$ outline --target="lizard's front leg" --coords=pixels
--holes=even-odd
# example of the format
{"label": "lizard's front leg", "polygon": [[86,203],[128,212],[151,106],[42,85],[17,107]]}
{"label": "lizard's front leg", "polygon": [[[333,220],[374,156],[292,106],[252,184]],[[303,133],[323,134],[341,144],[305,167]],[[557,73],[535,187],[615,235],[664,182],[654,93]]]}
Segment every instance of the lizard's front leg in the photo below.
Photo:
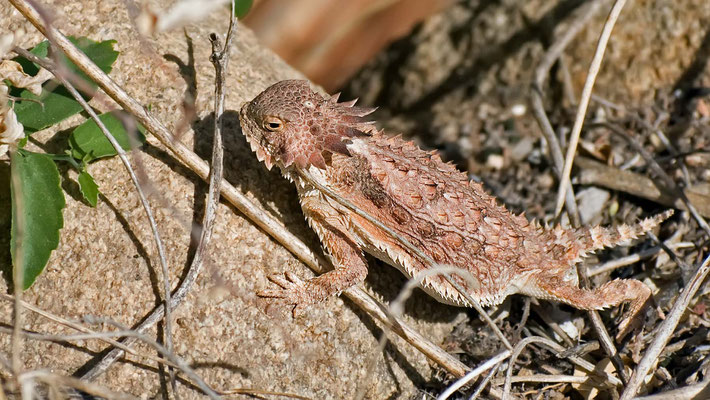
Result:
{"label": "lizard's front leg", "polygon": [[326,203],[317,199],[307,198],[302,201],[303,210],[309,218],[310,225],[315,230],[328,253],[335,269],[304,282],[293,274],[287,272],[284,277],[280,275],[269,276],[269,280],[281,287],[280,289],[259,291],[257,296],[280,299],[287,303],[296,305],[293,312],[296,316],[307,306],[321,301],[332,295],[336,295],[349,288],[363,281],[367,275],[368,265],[362,251],[351,236],[344,225],[343,216]]}

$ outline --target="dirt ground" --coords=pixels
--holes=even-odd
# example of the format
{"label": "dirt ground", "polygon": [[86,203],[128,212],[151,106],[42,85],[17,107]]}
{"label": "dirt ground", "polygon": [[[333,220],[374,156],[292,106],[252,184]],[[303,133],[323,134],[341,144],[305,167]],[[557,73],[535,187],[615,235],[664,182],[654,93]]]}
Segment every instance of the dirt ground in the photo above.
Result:
{"label": "dirt ground", "polygon": [[[344,87],[341,99],[360,98],[360,104],[379,106],[375,117],[390,133],[401,133],[467,171],[510,209],[552,224],[558,179],[548,147],[529,105],[535,70],[547,49],[567,30],[585,2],[577,1],[463,1],[419,24],[410,35],[390,45]],[[368,376],[366,369],[382,327],[347,301],[332,299],[294,320],[283,310],[272,310],[253,293],[270,285],[265,276],[289,270],[303,277],[312,274],[298,260],[231,206],[220,205],[208,266],[185,303],[175,313],[175,354],[185,358],[208,383],[219,390],[242,388],[284,392],[314,398],[350,398],[364,378],[369,380],[366,398],[432,399],[453,381],[449,375],[394,335]],[[660,186],[660,178],[629,140],[641,145],[670,177],[703,200],[710,195],[710,107],[707,96],[710,85],[710,3],[703,0],[678,1],[629,1],[615,27],[594,92],[572,177],[583,224],[617,225],[681,205],[673,194],[659,195],[644,186],[619,185],[623,170],[634,183],[646,178]],[[157,305],[161,283],[151,233],[127,175],[117,159],[107,159],[90,166],[104,196],[94,209],[82,202],[72,170],[62,170],[63,186],[68,193],[60,244],[43,274],[23,299],[57,315],[80,321],[88,315],[108,317],[131,327]],[[218,15],[189,28],[148,38],[139,36],[132,21],[138,10],[133,2],[46,2],[56,17],[55,23],[64,33],[116,40],[121,54],[111,75],[172,129],[180,129],[184,100],[194,98],[196,115],[180,138],[204,158],[209,158],[213,71],[209,61],[208,33],[226,30],[226,18]],[[320,245],[303,220],[293,187],[275,171],[269,172],[258,163],[239,133],[236,109],[274,81],[301,77],[241,29],[235,42],[227,104],[226,177],[318,252]],[[194,251],[190,228],[202,218],[206,185],[177,162],[156,140],[134,155],[152,188],[150,198],[167,247],[172,283],[181,279]],[[589,278],[592,286],[614,278],[636,277],[652,288],[658,309],[666,313],[708,252],[709,238],[687,212],[679,210],[655,235],[672,245],[680,266],[664,253]],[[531,334],[553,338],[567,347],[592,343],[576,350],[597,367],[606,368],[608,356],[593,345],[597,338],[584,312],[545,302],[533,303],[514,295],[494,314],[508,339],[514,343]],[[473,311],[441,305],[418,291],[406,305],[405,321],[470,366],[476,366],[500,351],[501,345]],[[643,393],[654,393],[706,381],[710,369],[707,286],[701,288],[682,319]],[[552,127],[565,146],[590,61],[609,5],[570,43],[540,90]],[[79,374],[95,364],[107,345],[95,340],[71,342],[26,341],[22,355],[26,370],[46,368],[61,374]],[[148,398],[163,397],[167,375],[152,361],[129,355],[95,381],[100,385]],[[579,372],[573,364],[540,347],[528,346],[518,359],[515,375],[573,375]],[[512,388],[521,398],[617,398],[616,389],[592,390],[588,385],[519,383]],[[406,280],[395,270],[373,260],[365,288],[383,302],[393,299]],[[619,346],[620,357],[628,368],[636,365],[662,320],[654,310],[648,313],[644,332]],[[31,147],[56,152],[62,148],[68,130],[84,118],[78,116],[47,132],[37,133]],[[580,270],[656,247],[647,237],[627,247],[606,250],[589,257]],[[7,3],[0,5],[0,19],[12,30],[25,29],[22,46],[35,45],[41,38]],[[0,159],[0,232],[9,232],[9,165]],[[25,328],[40,333],[67,334],[73,331],[27,311]],[[181,398],[202,398],[198,389],[182,380],[178,385]],[[9,266],[9,237],[0,234],[0,266]],[[614,334],[619,310],[602,311],[603,324]],[[498,398],[505,371],[493,376],[493,389],[483,397]],[[1,303],[2,325],[11,326],[11,303]],[[9,335],[0,332],[0,349],[9,352]],[[8,280],[0,280],[0,292],[9,293]],[[457,396],[469,396],[475,385]]]}
{"label": "dirt ground", "polygon": [[[344,89],[345,98],[360,97],[362,104],[379,106],[378,117],[390,132],[401,132],[426,148],[435,148],[477,180],[512,210],[553,224],[558,179],[547,144],[530,106],[536,70],[544,54],[583,9],[582,2],[473,2],[462,2],[419,25],[411,35],[395,43],[366,66]],[[594,91],[573,175],[582,224],[626,224],[678,204],[677,190],[667,196],[650,196],[653,187],[665,185],[659,176],[629,143],[629,138],[646,150],[666,174],[698,195],[696,204],[708,203],[710,191],[710,114],[708,109],[710,40],[710,5],[704,1],[674,2],[657,1],[628,3],[614,30]],[[678,267],[665,254],[591,278],[593,286],[614,278],[637,277],[654,289],[658,308],[667,311],[707,254],[709,238],[687,212],[679,213],[656,234],[670,243],[687,242],[688,247],[674,251],[685,264]],[[561,62],[555,65],[541,90],[546,113],[563,146],[573,124],[576,107],[609,3],[566,48]],[[664,361],[647,391],[655,392],[706,381],[710,365],[706,358],[708,342],[707,286],[703,286],[671,340],[671,349],[661,355]],[[490,332],[469,320],[457,325],[446,343],[474,363],[498,353],[500,346]],[[538,373],[572,373],[572,365],[562,363],[549,353],[538,349],[525,352],[519,375]],[[548,315],[567,314],[572,310],[544,304],[534,306],[521,335],[550,334]],[[655,312],[645,327],[646,335],[619,349],[631,367],[636,364],[661,320]],[[630,246],[603,251],[589,258],[581,270],[653,247],[647,238]],[[546,387],[527,384],[518,388],[531,397],[578,398],[584,393],[566,385]],[[525,303],[519,297],[508,305],[507,331],[517,341]],[[575,320],[583,342],[597,340],[587,321]],[[608,328],[613,329],[615,312],[603,314]],[[605,359],[604,351],[598,350],[588,354],[599,363]],[[622,180],[621,170],[630,172],[631,181]],[[641,180],[646,185],[644,190],[634,190]],[[602,398],[613,397],[611,393],[597,393]]]}

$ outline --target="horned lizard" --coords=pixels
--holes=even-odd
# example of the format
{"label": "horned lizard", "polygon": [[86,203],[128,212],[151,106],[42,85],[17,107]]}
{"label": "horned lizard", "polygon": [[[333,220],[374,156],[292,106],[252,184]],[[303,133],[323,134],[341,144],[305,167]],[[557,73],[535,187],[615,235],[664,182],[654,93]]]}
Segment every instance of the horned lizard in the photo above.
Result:
{"label": "horned lizard", "polygon": [[[296,184],[303,213],[332,260],[334,270],[304,282],[292,274],[268,277],[281,288],[259,292],[259,296],[281,299],[299,309],[327,298],[363,281],[367,275],[368,265],[364,251],[396,267],[409,277],[431,267],[390,234],[317,188],[325,187],[353,204],[421,250],[438,264],[458,267],[469,272],[473,279],[452,277],[472,298],[484,306],[499,304],[509,295],[519,293],[537,298],[562,302],[583,310],[598,310],[630,301],[630,309],[619,326],[619,338],[624,336],[651,296],[650,289],[637,279],[612,280],[594,289],[579,289],[575,264],[590,252],[619,244],[648,232],[672,214],[670,210],[632,225],[622,225],[615,228],[585,227],[577,229],[545,228],[509,211],[452,165],[443,162],[436,152],[426,152],[399,137],[389,137],[364,118],[375,109],[354,106],[355,101],[337,103],[338,94],[326,99],[312,90],[307,81],[287,80],[272,85],[241,108],[240,115],[242,129],[252,149],[269,170],[276,164],[285,176]],[[422,280],[422,288],[441,302],[463,306],[470,305],[460,292],[439,275]]]}

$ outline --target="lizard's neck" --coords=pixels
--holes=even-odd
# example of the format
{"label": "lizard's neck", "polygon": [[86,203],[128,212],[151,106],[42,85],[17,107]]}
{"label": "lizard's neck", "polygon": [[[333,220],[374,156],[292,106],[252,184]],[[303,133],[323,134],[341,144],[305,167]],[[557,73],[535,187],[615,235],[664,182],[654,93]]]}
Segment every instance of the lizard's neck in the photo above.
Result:
{"label": "lizard's neck", "polygon": [[[285,167],[280,163],[278,164],[284,177],[296,185],[299,195],[310,193],[318,190],[311,180],[305,177],[293,166]],[[313,166],[309,166],[306,171],[314,179],[322,186],[327,186],[328,183],[326,177],[325,171]]]}

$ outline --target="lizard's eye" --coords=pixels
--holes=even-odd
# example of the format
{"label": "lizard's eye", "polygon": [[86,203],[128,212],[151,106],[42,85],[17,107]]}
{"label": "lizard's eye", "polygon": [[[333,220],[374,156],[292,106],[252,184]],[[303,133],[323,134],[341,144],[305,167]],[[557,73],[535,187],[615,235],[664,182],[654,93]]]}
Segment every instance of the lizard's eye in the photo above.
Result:
{"label": "lizard's eye", "polygon": [[263,123],[263,128],[268,131],[273,132],[278,132],[282,130],[284,125],[282,120],[278,118],[274,117],[266,117]]}

